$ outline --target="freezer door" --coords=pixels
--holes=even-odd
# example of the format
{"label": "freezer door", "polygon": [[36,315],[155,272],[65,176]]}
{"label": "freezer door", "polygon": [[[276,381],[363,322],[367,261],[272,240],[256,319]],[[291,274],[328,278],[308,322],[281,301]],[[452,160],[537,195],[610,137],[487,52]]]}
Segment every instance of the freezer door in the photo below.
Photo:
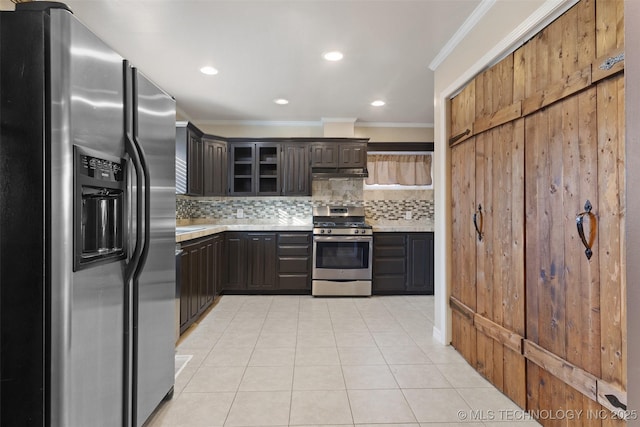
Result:
{"label": "freezer door", "polygon": [[68,12],[63,10],[52,10],[50,20],[49,55],[50,124],[48,180],[50,190],[48,212],[49,248],[50,330],[50,410],[52,427],[96,426],[113,427],[123,425],[123,372],[124,282],[123,278],[124,260],[119,260],[90,267],[74,272],[74,223],[73,202],[74,198],[73,145],[97,151],[116,158],[124,158],[124,85],[123,58],[113,51]]}
{"label": "freezer door", "polygon": [[157,406],[167,395],[171,396],[174,383],[175,268],[175,101],[134,68],[132,77],[134,92],[134,111],[133,130],[134,138],[145,158],[149,175],[149,209],[144,217],[148,223],[147,255],[141,273],[134,282],[134,308],[133,377],[134,416],[133,425],[141,426]]}

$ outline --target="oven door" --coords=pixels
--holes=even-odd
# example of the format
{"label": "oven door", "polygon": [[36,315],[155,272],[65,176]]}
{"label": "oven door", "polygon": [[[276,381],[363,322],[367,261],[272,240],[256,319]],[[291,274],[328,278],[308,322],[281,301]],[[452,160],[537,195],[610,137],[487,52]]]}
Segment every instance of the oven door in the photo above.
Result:
{"label": "oven door", "polygon": [[315,280],[334,280],[338,281],[343,280],[371,280],[372,276],[372,236],[314,236],[313,251],[313,258],[314,256],[312,278]]}

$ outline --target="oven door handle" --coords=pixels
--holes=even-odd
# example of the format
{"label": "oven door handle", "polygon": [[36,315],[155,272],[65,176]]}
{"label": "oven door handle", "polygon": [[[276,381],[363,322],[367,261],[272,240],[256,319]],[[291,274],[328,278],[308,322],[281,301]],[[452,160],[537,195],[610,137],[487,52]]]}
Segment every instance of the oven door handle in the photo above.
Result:
{"label": "oven door handle", "polygon": [[354,235],[336,235],[332,236],[313,236],[313,240],[317,242],[321,242],[344,241],[359,241],[364,242],[373,240],[373,237],[370,235],[362,235],[358,236]]}

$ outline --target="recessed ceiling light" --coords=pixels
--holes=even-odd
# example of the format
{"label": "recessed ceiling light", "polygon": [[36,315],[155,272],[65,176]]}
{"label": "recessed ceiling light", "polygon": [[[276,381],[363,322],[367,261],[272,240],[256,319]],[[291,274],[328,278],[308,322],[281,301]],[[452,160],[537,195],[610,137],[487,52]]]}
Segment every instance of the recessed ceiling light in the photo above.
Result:
{"label": "recessed ceiling light", "polygon": [[376,100],[372,102],[371,101],[371,105],[377,107],[386,105],[385,104],[385,102],[381,100]]}
{"label": "recessed ceiling light", "polygon": [[274,101],[273,102],[279,105],[285,105],[289,103],[290,102],[286,99],[282,98],[277,98],[279,99],[274,99]]}
{"label": "recessed ceiling light", "polygon": [[337,51],[330,51],[332,52],[328,52],[323,55],[324,59],[328,60],[329,61],[338,61],[342,59],[343,58],[343,54],[341,52]]}
{"label": "recessed ceiling light", "polygon": [[206,75],[214,75],[218,74],[218,70],[211,66],[205,66],[201,68],[200,67],[200,72]]}

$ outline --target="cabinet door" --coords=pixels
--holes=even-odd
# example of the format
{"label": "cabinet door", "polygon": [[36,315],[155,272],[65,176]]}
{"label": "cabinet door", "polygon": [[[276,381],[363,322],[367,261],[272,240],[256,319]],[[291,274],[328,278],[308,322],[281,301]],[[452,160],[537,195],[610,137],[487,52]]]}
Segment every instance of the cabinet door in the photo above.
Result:
{"label": "cabinet door", "polygon": [[373,271],[372,292],[375,294],[403,294],[405,291],[407,261],[406,260],[406,233],[375,233],[373,243]]}
{"label": "cabinet door", "polygon": [[180,275],[180,331],[183,332],[189,325],[189,320],[191,319],[190,312],[191,290],[191,285],[192,281],[190,263],[191,261],[189,251],[184,250],[181,256]]}
{"label": "cabinet door", "polygon": [[188,140],[187,151],[187,193],[191,195],[203,195],[203,152],[202,141],[200,137],[189,129],[188,128],[187,135]]}
{"label": "cabinet door", "polygon": [[225,241],[226,273],[227,273],[224,285],[224,289],[235,290],[247,290],[247,239],[245,233],[226,233]]}
{"label": "cabinet door", "polygon": [[213,302],[215,281],[214,276],[215,274],[213,262],[214,258],[214,245],[213,238],[208,238],[203,242],[201,250],[201,261],[202,287],[203,291],[200,298],[200,309],[204,310]]}
{"label": "cabinet door", "polygon": [[204,196],[221,196],[226,195],[227,191],[227,144],[221,141],[217,141],[203,138],[204,160]]}
{"label": "cabinet door", "polygon": [[433,268],[434,258],[434,244],[433,233],[411,233],[407,235],[407,291],[424,294],[433,295],[434,287],[433,289],[434,272]]}
{"label": "cabinet door", "polygon": [[251,195],[255,194],[255,184],[254,179],[256,174],[255,169],[255,144],[251,143],[244,143],[242,144],[231,144],[229,149],[230,159],[229,163],[231,168],[229,171],[229,194],[234,195]]}
{"label": "cabinet door", "polygon": [[279,144],[267,143],[256,143],[255,150],[256,155],[255,160],[256,179],[255,177],[256,187],[255,191],[257,195],[280,195],[281,191],[280,186],[280,148]]}
{"label": "cabinet door", "polygon": [[249,233],[247,236],[247,248],[248,276],[247,285],[248,289],[275,289],[276,281],[276,251],[277,247],[276,238],[276,234],[269,233],[267,234],[259,234]]}
{"label": "cabinet door", "polygon": [[366,166],[367,143],[343,143],[339,145],[339,162],[338,167],[343,168],[361,168]]}
{"label": "cabinet door", "polygon": [[283,195],[290,196],[298,196],[311,195],[310,186],[309,152],[307,144],[286,144],[283,148],[283,170],[282,174],[283,184]]}
{"label": "cabinet door", "polygon": [[202,293],[202,274],[200,266],[201,264],[201,247],[197,245],[186,247],[185,250],[189,252],[189,262],[187,267],[190,271],[190,285],[189,306],[188,315],[191,321],[198,315],[200,308],[200,296]]}
{"label": "cabinet door", "polygon": [[223,261],[224,247],[224,243],[225,239],[223,234],[218,234],[213,237],[213,254],[211,264],[212,262],[213,278],[213,294],[214,298],[221,293],[224,279],[224,265]]}
{"label": "cabinet door", "polygon": [[339,149],[338,144],[327,142],[322,143],[311,143],[311,163],[312,167],[327,168],[333,168],[338,167]]}

